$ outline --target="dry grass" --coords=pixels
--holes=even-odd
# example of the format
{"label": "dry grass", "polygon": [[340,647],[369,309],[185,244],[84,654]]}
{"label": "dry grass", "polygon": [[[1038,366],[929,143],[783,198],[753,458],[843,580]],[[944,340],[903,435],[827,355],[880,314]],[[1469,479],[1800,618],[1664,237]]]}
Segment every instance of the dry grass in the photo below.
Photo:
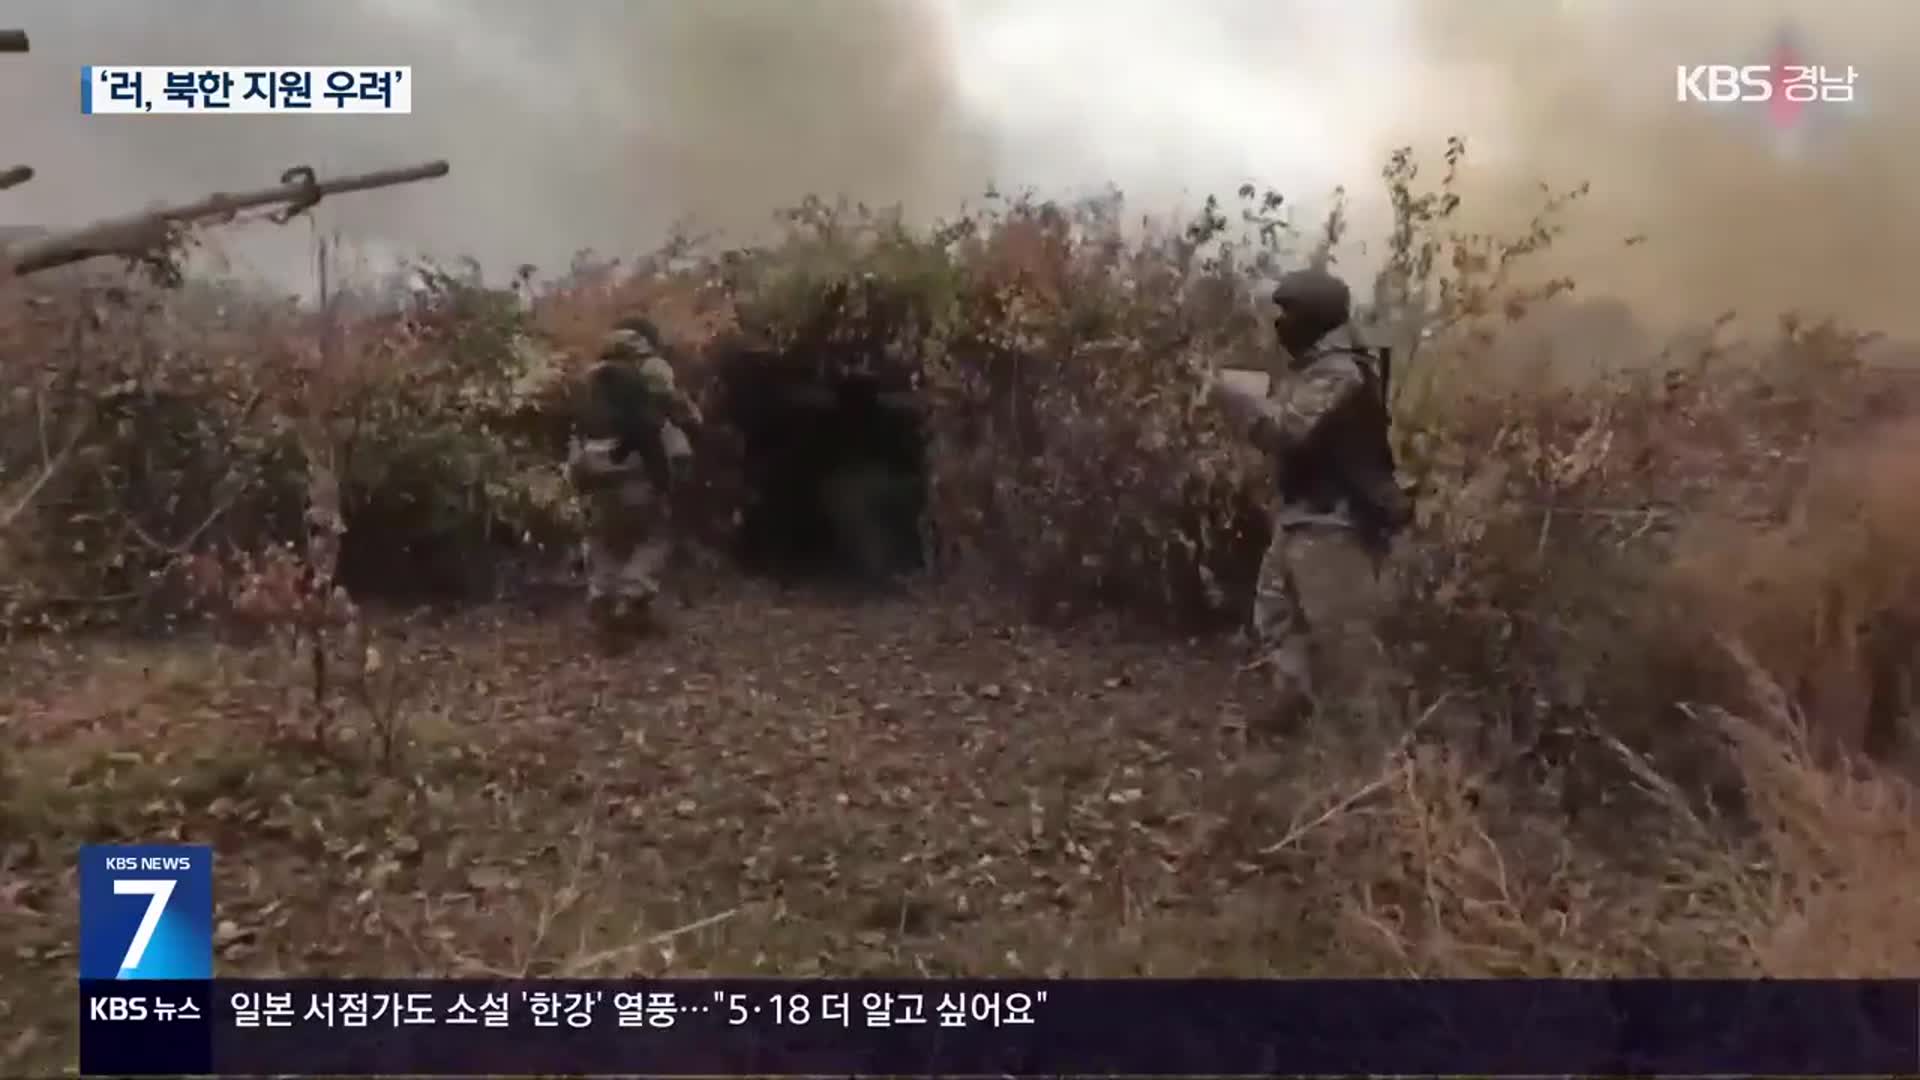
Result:
{"label": "dry grass", "polygon": [[[1187,226],[1125,231],[1123,204],[1003,203],[934,231],[813,201],[792,212],[785,242],[711,257],[686,244],[629,267],[583,263],[558,280],[499,288],[437,271],[411,299],[348,296],[329,317],[207,293],[0,296],[0,596],[11,641],[0,652],[0,1016],[19,1032],[0,1063],[24,1071],[69,1060],[71,1008],[12,990],[71,969],[71,852],[81,841],[190,838],[217,845],[223,971],[562,972],[1888,975],[1914,971],[1912,677],[1920,633],[1914,414],[1904,376],[1861,366],[1862,340],[1836,327],[1787,321],[1774,342],[1698,341],[1581,370],[1539,349],[1585,341],[1618,313],[1574,303],[1565,282],[1522,288],[1513,268],[1555,235],[1550,216],[1516,239],[1452,235],[1450,180],[1422,192],[1399,159],[1386,170],[1406,224],[1378,288],[1382,324],[1433,331],[1401,371],[1396,437],[1422,495],[1419,524],[1394,568],[1404,598],[1390,631],[1410,680],[1387,720],[1274,742],[1246,729],[1259,695],[1230,636],[1260,546],[1261,470],[1193,400],[1199,374],[1220,358],[1248,365],[1264,346],[1252,281],[1314,245],[1271,228],[1272,202],[1247,191],[1242,232],[1216,204]],[[697,393],[718,363],[757,349],[829,364],[899,365],[915,375],[930,407],[938,580],[907,601],[860,607],[721,577],[702,583],[671,640],[618,662],[585,654],[573,615],[484,605],[443,617],[367,614],[314,597],[300,523],[318,475],[336,476],[348,529],[339,571],[361,602],[411,600],[395,586],[441,574],[444,595],[490,594],[565,548],[577,526],[554,479],[570,368],[603,329],[637,303],[656,316]],[[721,513],[739,493],[718,477],[709,493]]]}
{"label": "dry grass", "polygon": [[1911,669],[1920,627],[1920,600],[1911,553],[1920,531],[1920,499],[1912,475],[1920,430],[1907,420],[1857,437],[1818,463],[1806,491],[1780,526],[1764,530],[1744,530],[1711,520],[1699,524],[1673,569],[1678,592],[1706,616],[1704,625],[1752,650],[1753,662],[1789,687],[1795,705],[1823,740],[1823,750],[1871,751],[1883,758],[1907,758],[1912,751],[1905,722],[1914,705]]}

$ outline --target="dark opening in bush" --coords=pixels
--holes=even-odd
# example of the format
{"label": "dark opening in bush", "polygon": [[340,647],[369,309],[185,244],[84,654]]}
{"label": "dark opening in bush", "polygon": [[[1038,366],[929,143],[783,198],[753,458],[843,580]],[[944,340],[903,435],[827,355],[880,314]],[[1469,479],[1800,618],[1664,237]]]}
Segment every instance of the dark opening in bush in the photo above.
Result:
{"label": "dark opening in bush", "polygon": [[764,352],[735,355],[720,366],[720,420],[739,434],[744,495],[734,541],[742,568],[783,580],[824,579],[879,585],[922,568],[925,557],[921,526],[926,497],[925,440],[921,418],[905,383],[863,374],[823,374],[818,367]]}
{"label": "dark opening in bush", "polygon": [[397,604],[453,605],[492,599],[500,587],[501,563],[516,550],[515,537],[503,530],[408,528],[408,522],[379,522],[373,514],[362,513],[357,527],[351,519],[341,542],[337,579],[358,599]]}

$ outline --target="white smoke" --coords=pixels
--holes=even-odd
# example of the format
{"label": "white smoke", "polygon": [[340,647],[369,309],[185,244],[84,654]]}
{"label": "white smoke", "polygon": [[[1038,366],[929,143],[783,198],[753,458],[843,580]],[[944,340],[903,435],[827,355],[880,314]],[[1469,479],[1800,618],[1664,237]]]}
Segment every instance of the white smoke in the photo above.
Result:
{"label": "white smoke", "polygon": [[[940,215],[995,183],[1069,194],[1117,183],[1138,211],[1174,209],[1253,180],[1317,209],[1335,184],[1352,189],[1358,237],[1345,265],[1364,268],[1381,221],[1377,173],[1384,152],[1405,141],[1436,153],[1449,134],[1469,138],[1474,224],[1511,228],[1538,206],[1537,182],[1595,185],[1560,258],[1588,290],[1617,293],[1658,316],[1708,318],[1719,309],[1831,311],[1892,330],[1920,329],[1903,280],[1920,248],[1920,152],[1900,121],[1918,94],[1908,59],[1920,11],[1897,0],[1751,0],[1736,4],[1411,0],[733,0],[581,0],[538,6],[495,0],[346,0],[330,5],[267,4],[252,0],[16,0],[3,18],[33,34],[33,54],[0,58],[0,93],[13,123],[8,154],[41,170],[36,181],[0,196],[0,224],[67,223],[145,203],[270,182],[297,162],[335,173],[446,157],[454,173],[441,181],[332,201],[317,217],[389,261],[404,253],[473,254],[498,275],[525,261],[556,269],[584,245],[614,255],[649,248],[683,217],[746,233],[807,193],[848,196]],[[77,69],[84,63],[279,63],[412,64],[417,108],[414,117],[82,118],[77,112]],[[1797,155],[1764,127],[1672,101],[1675,63],[1754,62],[1789,18],[1814,62],[1856,67],[1864,105],[1808,131]],[[235,239],[242,266],[297,282],[308,275],[305,233],[254,229]]]}

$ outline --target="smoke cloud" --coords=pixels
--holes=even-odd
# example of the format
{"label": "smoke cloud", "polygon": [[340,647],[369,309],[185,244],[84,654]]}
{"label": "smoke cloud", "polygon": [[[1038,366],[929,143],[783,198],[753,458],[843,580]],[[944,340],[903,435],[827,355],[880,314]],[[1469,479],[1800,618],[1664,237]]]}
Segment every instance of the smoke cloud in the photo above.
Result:
{"label": "smoke cloud", "polygon": [[[1560,186],[1591,180],[1593,191],[1555,260],[1586,284],[1618,294],[1651,317],[1706,319],[1727,308],[1765,319],[1787,310],[1838,314],[1860,326],[1911,335],[1920,328],[1920,308],[1910,300],[1920,243],[1920,145],[1908,135],[1908,117],[1920,99],[1920,81],[1912,67],[1920,10],[1893,0],[1679,4],[1637,0],[1555,4],[1491,0],[1478,4],[1417,4],[1417,108],[1405,117],[1406,128],[1488,133],[1486,167],[1476,172],[1478,208],[1529,207],[1520,185],[1542,177]],[[1791,126],[1774,126],[1765,106],[1676,103],[1675,65],[1766,63],[1784,35],[1804,62],[1857,73],[1853,104],[1811,104]],[[1484,96],[1450,94],[1448,86],[1487,86]],[[1646,234],[1646,245],[1624,250],[1620,238]]]}
{"label": "smoke cloud", "polygon": [[[500,0],[349,0],[327,5],[224,0],[22,0],[4,18],[30,31],[34,51],[0,62],[0,98],[8,102],[9,152],[36,165],[41,177],[0,203],[14,224],[75,222],[153,202],[272,184],[289,165],[310,164],[324,175],[447,158],[454,168],[447,179],[324,203],[315,220],[392,252],[472,255],[496,273],[526,262],[557,269],[582,247],[613,255],[644,251],[689,216],[709,228],[750,229],[808,193],[948,205],[981,190],[989,173],[985,141],[958,110],[940,28],[912,5],[879,0],[834,0],[822,4],[756,0],[711,5],[659,0],[579,0],[543,6]],[[85,64],[411,64],[416,82],[414,115],[402,117],[83,117],[78,114],[78,67]],[[309,237],[255,229],[231,234],[259,271],[301,279]]]}
{"label": "smoke cloud", "polygon": [[[1197,5],[1158,0],[820,0],[580,0],[539,6],[496,0],[344,0],[332,5],[263,4],[255,0],[15,0],[6,19],[32,32],[34,53],[0,60],[0,95],[9,104],[10,159],[35,164],[41,178],[0,197],[0,214],[15,223],[68,223],[146,203],[268,183],[294,163],[333,173],[449,158],[451,177],[323,205],[320,223],[392,252],[475,255],[497,273],[526,261],[555,269],[582,246],[612,255],[647,249],[683,218],[741,235],[809,192],[944,213],[994,183],[1068,194],[1117,183],[1138,210],[1171,209],[1252,180],[1302,198],[1305,212],[1338,183],[1355,197],[1356,244],[1343,265],[1365,273],[1383,219],[1376,173],[1388,148],[1410,142],[1435,157],[1448,134],[1468,137],[1467,214],[1475,227],[1516,228],[1540,205],[1536,183],[1594,185],[1550,265],[1656,319],[1704,320],[1729,307],[1762,318],[1791,307],[1902,333],[1920,332],[1903,280],[1920,248],[1920,146],[1901,127],[1920,85],[1906,64],[1920,12],[1897,0],[1766,0],[1690,6],[1651,0],[1219,0]],[[413,117],[80,118],[75,83],[81,63],[409,63],[417,82]],[[1763,107],[1676,103],[1675,64],[1764,63],[1785,27],[1808,62],[1858,72],[1854,105],[1811,106],[1791,129],[1770,125]],[[256,229],[233,235],[252,270],[296,281],[305,275],[301,231]]]}

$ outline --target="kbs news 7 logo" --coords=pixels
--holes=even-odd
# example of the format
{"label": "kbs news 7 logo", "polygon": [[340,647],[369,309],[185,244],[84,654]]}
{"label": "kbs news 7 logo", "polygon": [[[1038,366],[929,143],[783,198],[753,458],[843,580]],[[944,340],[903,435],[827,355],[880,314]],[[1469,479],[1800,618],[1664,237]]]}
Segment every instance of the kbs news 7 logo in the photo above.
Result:
{"label": "kbs news 7 logo", "polygon": [[212,897],[212,849],[205,845],[88,845],[81,847],[79,865],[80,903],[79,965],[81,980],[200,980],[212,978],[213,942]]}

